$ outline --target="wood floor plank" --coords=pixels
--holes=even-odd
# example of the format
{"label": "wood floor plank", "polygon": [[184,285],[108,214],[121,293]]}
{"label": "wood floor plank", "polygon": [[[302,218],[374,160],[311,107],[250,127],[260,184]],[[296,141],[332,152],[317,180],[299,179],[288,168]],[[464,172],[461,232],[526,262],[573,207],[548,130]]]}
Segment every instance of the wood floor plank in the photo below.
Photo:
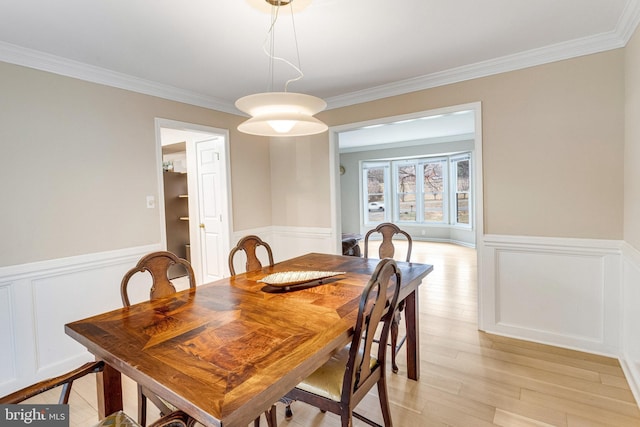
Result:
{"label": "wood floor plank", "polygon": [[515,354],[497,350],[491,349],[485,351],[483,356],[501,361],[538,369],[551,373],[555,373],[594,382],[601,382],[601,378],[600,373],[592,370],[570,366],[567,365]]}
{"label": "wood floor plank", "polygon": [[545,423],[500,409],[496,409],[496,415],[493,421],[496,425],[500,426],[509,427],[554,427],[554,425]]}
{"label": "wood floor plank", "polygon": [[636,427],[640,425],[640,414],[638,414],[638,408],[630,404],[625,412],[619,405],[608,407],[595,399],[588,402],[582,402],[571,399],[554,396],[530,390],[523,390],[522,399],[531,402],[537,403],[549,408],[559,409],[587,420],[591,420],[596,422],[619,427]]}
{"label": "wood floor plank", "polygon": [[480,366],[485,369],[491,369],[503,374],[507,373],[511,376],[526,378],[535,378],[537,382],[551,386],[555,386],[559,389],[572,390],[614,399],[621,401],[635,404],[635,400],[631,392],[627,390],[592,381],[586,381],[582,379],[558,373],[549,372],[542,369],[533,368],[490,358],[479,357],[468,353],[460,353],[457,358],[465,363]]}
{"label": "wood floor plank", "polygon": [[559,427],[567,427],[567,419],[566,412],[546,407],[535,403],[524,401],[520,399],[520,389],[518,388],[517,396],[508,395],[500,390],[500,385],[496,383],[492,391],[487,392],[486,382],[480,380],[476,382],[469,381],[464,384],[460,394],[464,398],[482,401],[497,408],[496,411],[502,410],[511,414],[515,414],[530,420]]}
{"label": "wood floor plank", "polygon": [[612,376],[624,379],[624,373],[617,360],[610,358],[595,358],[590,359],[586,358],[579,358],[573,354],[563,354],[549,351],[547,346],[539,345],[539,348],[525,347],[521,345],[515,345],[508,343],[494,341],[493,347],[498,350],[549,361],[565,365],[589,370],[600,373],[601,375]]}

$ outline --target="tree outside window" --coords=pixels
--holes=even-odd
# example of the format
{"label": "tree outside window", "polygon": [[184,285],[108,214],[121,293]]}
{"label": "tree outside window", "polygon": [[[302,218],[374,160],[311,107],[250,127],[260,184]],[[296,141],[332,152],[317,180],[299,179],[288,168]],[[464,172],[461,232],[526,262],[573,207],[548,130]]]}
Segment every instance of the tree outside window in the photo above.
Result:
{"label": "tree outside window", "polygon": [[444,190],[443,163],[441,160],[436,162],[423,163],[423,173],[424,183],[423,187],[424,195],[424,221],[444,222]]}
{"label": "tree outside window", "polygon": [[410,164],[408,165],[400,165],[397,169],[397,183],[398,187],[396,192],[397,196],[398,214],[400,221],[416,221],[417,204],[416,191],[416,164]]}
{"label": "tree outside window", "polygon": [[469,207],[470,203],[470,163],[468,158],[461,160],[455,159],[453,162],[456,173],[455,179],[456,183],[455,202],[456,200],[456,215],[455,222],[459,224],[470,224],[470,211]]}

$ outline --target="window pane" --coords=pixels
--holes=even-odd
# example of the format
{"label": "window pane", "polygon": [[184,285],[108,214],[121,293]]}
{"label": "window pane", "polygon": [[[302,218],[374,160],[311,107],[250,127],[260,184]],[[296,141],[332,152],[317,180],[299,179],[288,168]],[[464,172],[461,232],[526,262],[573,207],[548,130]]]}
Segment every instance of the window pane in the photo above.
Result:
{"label": "window pane", "polygon": [[424,183],[423,187],[424,195],[424,221],[429,222],[441,222],[444,220],[443,199],[444,183],[442,171],[442,162],[424,163]]}
{"label": "window pane", "polygon": [[456,193],[456,219],[457,223],[469,224],[469,202],[468,193]]}
{"label": "window pane", "polygon": [[456,162],[456,223],[469,224],[469,168],[469,160],[461,160]]}
{"label": "window pane", "polygon": [[384,190],[385,186],[384,184],[385,168],[382,167],[378,168],[373,168],[367,169],[367,185],[368,201],[367,218],[368,222],[383,222],[385,219],[385,209]]}
{"label": "window pane", "polygon": [[462,192],[469,192],[469,160],[462,161],[457,161],[457,191]]}
{"label": "window pane", "polygon": [[398,203],[398,217],[400,221],[416,221],[416,201],[416,166],[412,164],[408,165],[399,166],[397,179],[398,187],[397,191]]}

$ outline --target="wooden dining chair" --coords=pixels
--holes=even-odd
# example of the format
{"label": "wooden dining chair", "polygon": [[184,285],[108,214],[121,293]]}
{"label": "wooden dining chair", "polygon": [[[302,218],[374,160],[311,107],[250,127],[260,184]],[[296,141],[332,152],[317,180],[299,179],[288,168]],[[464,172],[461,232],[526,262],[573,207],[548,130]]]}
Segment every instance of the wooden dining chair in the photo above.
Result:
{"label": "wooden dining chair", "polygon": [[170,296],[176,292],[176,288],[168,277],[168,271],[171,266],[176,265],[182,265],[186,271],[190,288],[194,289],[196,285],[195,275],[190,263],[186,260],[178,257],[173,253],[166,251],[159,251],[148,254],[139,260],[136,266],[128,271],[123,278],[121,284],[121,295],[123,306],[127,307],[131,305],[129,298],[128,288],[130,279],[137,273],[148,272],[152,278],[152,284],[150,290],[150,300],[153,300]]}
{"label": "wooden dining chair", "polygon": [[[17,404],[55,388],[60,387],[60,395],[57,404],[68,404],[71,393],[73,382],[89,374],[98,373],[102,371],[104,367],[104,361],[96,361],[87,363],[76,369],[54,378],[47,379],[26,387],[22,389],[0,398],[0,404]],[[161,418],[150,425],[149,427],[190,427],[194,424],[192,419],[188,415],[181,411],[175,411]],[[123,411],[118,411],[97,422],[93,427],[104,427],[108,426],[117,427],[141,427]]]}
{"label": "wooden dining chair", "polygon": [[[378,255],[380,259],[387,258],[394,258],[396,249],[394,241],[397,236],[404,236],[403,240],[407,242],[407,249],[405,261],[410,262],[412,247],[412,238],[408,233],[392,223],[381,223],[374,229],[368,231],[365,236],[364,245],[364,257],[368,259],[369,249],[369,238],[378,234],[382,235],[382,241],[378,250]],[[396,355],[406,340],[406,335],[402,337],[398,343],[399,326],[401,319],[401,313],[404,308],[404,301],[400,301],[396,315],[391,327],[391,336],[390,345],[392,349],[392,370],[395,374],[399,370],[396,361]]]}
{"label": "wooden dining chair", "polygon": [[[195,290],[196,284],[194,272],[189,262],[184,259],[178,257],[173,253],[165,251],[159,251],[148,254],[140,259],[134,268],[130,269],[123,278],[121,284],[121,296],[124,308],[131,305],[128,292],[129,282],[136,273],[148,272],[151,276],[152,280],[150,291],[150,300],[154,300],[171,296],[176,293],[176,289],[174,285],[168,277],[169,268],[175,265],[181,265],[186,270],[190,288]],[[173,406],[148,390],[138,384],[138,421],[142,426],[146,426],[147,403],[147,399],[151,401],[160,411],[161,415],[166,415],[176,410]]]}
{"label": "wooden dining chair", "polygon": [[[311,404],[323,411],[327,411],[340,415],[342,427],[351,426],[353,417],[365,422],[371,426],[380,426],[376,423],[353,410],[375,384],[377,386],[378,396],[385,427],[391,427],[392,423],[386,385],[385,369],[386,345],[398,298],[401,274],[394,260],[386,258],[379,262],[361,296],[351,344],[334,354],[328,362],[314,372],[288,393],[286,397]],[[375,333],[381,321],[383,326],[379,339],[381,344],[377,346],[377,356],[373,358],[372,353]]]}
{"label": "wooden dining chair", "polygon": [[240,239],[234,248],[230,251],[228,260],[231,276],[236,274],[234,263],[234,257],[241,251],[245,252],[246,260],[246,272],[260,270],[263,266],[257,254],[257,247],[263,247],[267,254],[269,263],[268,266],[273,266],[274,262],[271,247],[259,237],[254,235],[249,235]]}

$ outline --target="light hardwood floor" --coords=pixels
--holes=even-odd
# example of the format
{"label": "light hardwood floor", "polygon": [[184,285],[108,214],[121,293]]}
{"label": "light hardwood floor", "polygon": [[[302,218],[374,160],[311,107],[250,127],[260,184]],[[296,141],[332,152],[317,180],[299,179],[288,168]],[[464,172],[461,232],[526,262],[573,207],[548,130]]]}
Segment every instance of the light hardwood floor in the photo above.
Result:
{"label": "light hardwood floor", "polygon": [[[404,348],[398,357],[400,368],[399,374],[387,374],[394,426],[466,426],[470,427],[497,426],[511,427],[536,426],[592,427],[599,426],[640,426],[640,412],[617,360],[594,355],[486,334],[477,330],[476,250],[449,244],[415,242],[412,261],[433,264],[435,269],[425,280],[420,288],[421,379],[417,382],[407,379]],[[96,422],[95,382],[89,377],[75,385],[71,403],[71,426],[84,427]],[[278,404],[278,421],[280,426],[299,427],[315,427],[340,425],[337,417],[301,403],[293,403],[294,417],[289,421],[284,420],[284,408]],[[382,421],[375,390],[355,409],[378,422]],[[129,379],[124,380],[125,411],[134,416],[136,412],[135,386]],[[366,425],[355,419],[354,426]],[[150,410],[151,419],[158,417]]]}

